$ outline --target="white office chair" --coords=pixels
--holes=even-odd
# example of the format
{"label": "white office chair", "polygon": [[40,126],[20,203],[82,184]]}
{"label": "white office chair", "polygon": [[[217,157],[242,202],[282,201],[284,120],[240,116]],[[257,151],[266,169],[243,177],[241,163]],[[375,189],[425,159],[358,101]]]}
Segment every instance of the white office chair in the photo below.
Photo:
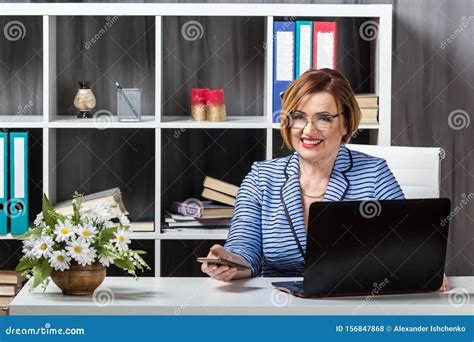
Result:
{"label": "white office chair", "polygon": [[382,158],[386,160],[389,167],[398,181],[407,199],[412,198],[438,198],[440,195],[440,163],[444,156],[444,150],[436,147],[411,147],[389,146],[349,144],[346,146],[352,150],[360,151],[366,154]]}

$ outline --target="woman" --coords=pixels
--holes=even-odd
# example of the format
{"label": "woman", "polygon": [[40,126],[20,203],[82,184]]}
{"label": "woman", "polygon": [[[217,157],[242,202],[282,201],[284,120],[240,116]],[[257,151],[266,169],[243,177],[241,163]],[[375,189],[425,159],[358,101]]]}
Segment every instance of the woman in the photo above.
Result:
{"label": "woman", "polygon": [[284,158],[255,162],[240,187],[228,237],[225,246],[213,245],[207,257],[218,257],[250,266],[250,270],[242,271],[224,266],[203,264],[201,270],[213,278],[224,281],[259,276],[279,276],[283,277],[302,276],[304,268],[304,252],[306,248],[306,234],[310,203],[317,201],[330,201],[376,199],[404,199],[404,195],[397,181],[388,167],[385,160],[350,150],[345,146],[359,125],[361,114],[349,81],[337,71],[329,69],[308,70],[292,83],[283,96],[281,124],[281,132],[285,145],[295,152]]}

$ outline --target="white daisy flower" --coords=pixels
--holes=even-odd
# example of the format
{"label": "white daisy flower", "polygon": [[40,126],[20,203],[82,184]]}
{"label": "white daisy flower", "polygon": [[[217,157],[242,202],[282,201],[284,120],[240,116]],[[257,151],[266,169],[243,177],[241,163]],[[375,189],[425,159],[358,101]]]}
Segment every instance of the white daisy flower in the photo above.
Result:
{"label": "white daisy flower", "polygon": [[61,250],[62,251],[54,251],[52,255],[49,260],[52,267],[56,270],[65,271],[63,270],[69,269],[70,265],[69,263],[70,263],[71,258],[69,257],[65,251]]}
{"label": "white daisy flower", "polygon": [[89,243],[84,239],[80,238],[68,242],[67,247],[66,245],[66,250],[69,256],[70,256],[80,264],[84,266],[91,263],[90,261],[92,252],[91,252]]}
{"label": "white daisy flower", "polygon": [[116,237],[115,243],[117,248],[121,251],[127,250],[128,249],[128,245],[131,241],[129,237],[129,233],[124,229],[120,229],[114,233]]}
{"label": "white daisy flower", "polygon": [[51,255],[52,251],[52,247],[54,243],[53,239],[49,236],[42,236],[40,239],[36,240],[36,244],[33,248],[32,253],[36,258],[47,257]]}
{"label": "white daisy flower", "polygon": [[91,209],[90,216],[93,218],[97,218],[102,221],[104,221],[108,220],[113,217],[112,216],[112,211],[111,207],[109,203],[105,201],[99,201],[91,207]]}
{"label": "white daisy flower", "polygon": [[116,226],[116,223],[113,222],[109,220],[110,221],[105,221],[104,223],[104,227],[107,228],[113,227]]}
{"label": "white daisy flower", "polygon": [[40,226],[43,222],[43,214],[41,211],[36,217],[36,219],[34,221],[34,225],[36,226]]}
{"label": "white daisy flower", "polygon": [[92,247],[91,246],[88,250],[86,255],[83,260],[84,264],[90,265],[95,262],[96,256],[97,258],[97,253],[95,249]]}
{"label": "white daisy flower", "polygon": [[112,265],[114,262],[112,257],[104,255],[101,255],[99,259],[99,262],[105,267],[109,267],[111,263]]}
{"label": "white daisy flower", "polygon": [[90,243],[95,236],[96,238],[96,236],[98,232],[96,227],[89,223],[85,223],[87,224],[77,226],[76,232],[79,237],[84,239],[88,242]]}
{"label": "white daisy flower", "polygon": [[23,246],[22,251],[25,256],[32,259],[36,258],[34,251],[34,247],[35,247],[37,243],[37,239],[33,237],[23,241]]}
{"label": "white daisy flower", "polygon": [[74,235],[74,231],[75,227],[74,227],[69,219],[66,219],[64,222],[59,220],[55,227],[54,233],[56,236],[55,240],[58,242],[66,241],[70,239]]}
{"label": "white daisy flower", "polygon": [[121,225],[125,226],[129,226],[130,222],[130,221],[127,216],[122,214],[122,215],[119,216],[119,218]]}

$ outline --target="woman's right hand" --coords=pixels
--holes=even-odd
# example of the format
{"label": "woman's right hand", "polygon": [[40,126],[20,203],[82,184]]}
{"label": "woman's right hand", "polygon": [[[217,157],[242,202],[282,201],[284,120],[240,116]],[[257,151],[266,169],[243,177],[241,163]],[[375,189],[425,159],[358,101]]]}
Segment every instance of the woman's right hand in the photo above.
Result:
{"label": "woman's right hand", "polygon": [[[247,278],[251,276],[251,270],[239,271],[235,267],[212,265],[214,264],[203,263],[201,267],[202,272],[206,273],[212,278],[218,280],[227,282],[236,279],[243,278]],[[206,258],[219,258],[234,262],[241,264],[248,265],[248,263],[241,256],[231,252],[227,251],[223,246],[217,244],[212,246]]]}

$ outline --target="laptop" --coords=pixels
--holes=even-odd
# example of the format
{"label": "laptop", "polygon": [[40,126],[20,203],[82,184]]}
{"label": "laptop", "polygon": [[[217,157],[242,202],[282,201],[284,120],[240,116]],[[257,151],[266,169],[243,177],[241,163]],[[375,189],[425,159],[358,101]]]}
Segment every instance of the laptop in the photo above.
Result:
{"label": "laptop", "polygon": [[408,200],[382,200],[323,202],[314,202],[310,207],[303,281],[279,282],[271,283],[276,288],[300,297],[314,297],[410,293],[436,291],[441,287],[443,280],[450,213],[450,199],[410,199]]}

